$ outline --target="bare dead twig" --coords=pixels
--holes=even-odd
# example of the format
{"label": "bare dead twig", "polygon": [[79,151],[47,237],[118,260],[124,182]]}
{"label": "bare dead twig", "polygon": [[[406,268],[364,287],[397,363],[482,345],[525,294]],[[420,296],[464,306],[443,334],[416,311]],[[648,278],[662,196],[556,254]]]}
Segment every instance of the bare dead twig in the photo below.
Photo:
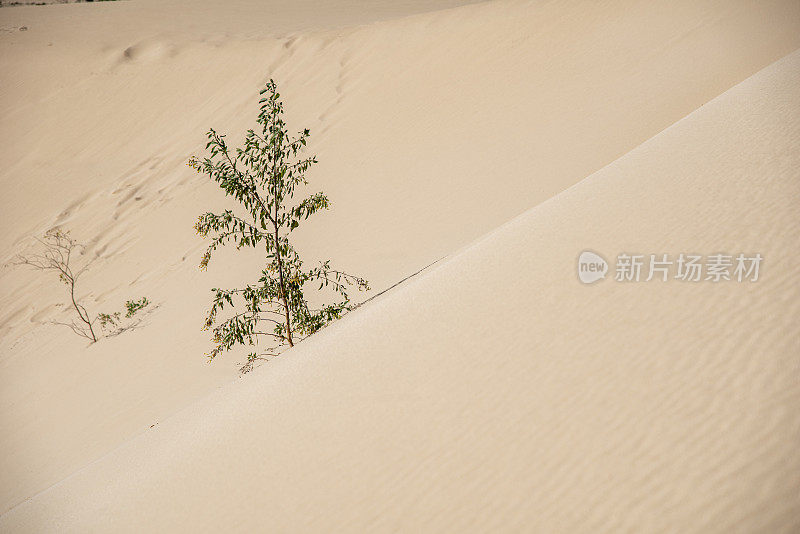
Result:
{"label": "bare dead twig", "polygon": [[[74,267],[75,253],[85,253],[85,247],[70,237],[68,232],[57,228],[49,231],[41,238],[35,238],[43,251],[30,255],[17,255],[11,263],[18,266],[26,266],[40,271],[55,272],[63,283],[67,285],[72,306],[79,319],[67,322],[51,321],[51,324],[66,326],[74,333],[89,340],[93,343],[98,340],[98,334],[94,327],[95,323],[99,323],[103,334],[107,336],[115,336],[129,330],[133,330],[143,321],[141,316],[126,324],[121,321],[123,312],[101,313],[92,316],[76,296],[75,292],[78,279],[89,267],[98,256],[85,261],[80,268]],[[138,312],[150,305],[150,301],[145,297],[138,300],[128,300],[125,304],[127,311],[123,319],[130,320]],[[155,307],[148,311],[153,311]]]}
{"label": "bare dead twig", "polygon": [[56,228],[47,232],[43,239],[37,238],[37,240],[43,248],[43,252],[29,256],[18,255],[13,262],[16,265],[24,265],[40,271],[53,271],[58,273],[59,279],[68,286],[72,306],[83,324],[74,322],[68,323],[57,323],[71,328],[73,332],[96,343],[97,339],[93,326],[93,320],[86,309],[75,296],[75,289],[78,279],[86,270],[91,262],[84,264],[80,269],[74,270],[72,265],[73,253],[78,251],[83,252],[86,248],[70,237],[68,232]]}

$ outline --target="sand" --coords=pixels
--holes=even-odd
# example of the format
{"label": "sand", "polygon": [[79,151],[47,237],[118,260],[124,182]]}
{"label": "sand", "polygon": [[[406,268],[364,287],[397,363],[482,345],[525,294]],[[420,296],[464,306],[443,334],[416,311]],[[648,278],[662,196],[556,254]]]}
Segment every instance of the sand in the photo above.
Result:
{"label": "sand", "polygon": [[[99,256],[82,289],[88,304],[100,309],[117,308],[125,298],[148,295],[158,307],[137,329],[89,346],[47,321],[63,316],[61,285],[9,266],[0,272],[0,375],[2,531],[234,530],[313,531],[793,531],[800,519],[798,436],[798,299],[792,253],[798,246],[798,93],[800,8],[795,2],[569,3],[490,2],[472,5],[376,2],[367,11],[344,1],[338,9],[278,6],[276,21],[243,0],[223,10],[217,3],[140,2],[7,8],[0,10],[0,86],[3,261],[28,248],[32,236],[61,224],[90,244],[87,257]],[[226,204],[220,193],[182,164],[200,149],[208,126],[236,134],[251,125],[258,86],[270,75],[280,82],[292,125],[312,128],[311,146],[321,162],[309,178],[332,198],[335,208],[306,227],[298,246],[369,278],[378,292],[438,258],[445,258],[272,362],[238,380],[234,354],[209,366],[202,358],[210,343],[200,329],[210,287],[251,279],[259,263],[225,255],[204,274],[196,269],[203,245],[190,228],[197,213]],[[766,259],[762,280],[752,284],[577,282],[574,259],[586,247],[603,253],[760,252]]]}

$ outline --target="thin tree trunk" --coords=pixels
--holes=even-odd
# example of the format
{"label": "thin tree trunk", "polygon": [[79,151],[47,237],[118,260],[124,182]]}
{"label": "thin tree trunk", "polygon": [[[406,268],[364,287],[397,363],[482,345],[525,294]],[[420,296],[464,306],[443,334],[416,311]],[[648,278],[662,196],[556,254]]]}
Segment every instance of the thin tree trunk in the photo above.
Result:
{"label": "thin tree trunk", "polygon": [[273,166],[273,172],[275,172],[274,193],[274,203],[275,203],[273,224],[275,241],[275,251],[279,274],[279,282],[281,290],[281,297],[284,303],[284,307],[286,326],[286,336],[289,347],[293,346],[290,312],[284,275],[283,270],[283,264],[281,256],[279,238],[279,230],[278,225],[280,204],[282,200],[280,194],[279,183],[280,179],[276,169],[280,169],[280,164],[282,160],[282,154],[280,150],[280,146],[276,143]]}
{"label": "thin tree trunk", "polygon": [[[275,246],[279,275],[279,282],[281,290],[281,297],[283,301],[285,311],[286,331],[287,340],[290,347],[293,346],[292,334],[290,318],[290,313],[283,270],[279,241],[279,235],[277,223],[277,212],[276,215],[276,219],[273,224],[274,228]],[[277,201],[276,203],[276,213],[277,211]]]}
{"label": "thin tree trunk", "polygon": [[97,340],[92,327],[91,321],[89,320],[88,313],[84,316],[75,300],[74,293],[74,279],[70,278],[70,294],[73,305],[82,321],[86,323],[89,329],[91,336],[92,341],[96,342]]}

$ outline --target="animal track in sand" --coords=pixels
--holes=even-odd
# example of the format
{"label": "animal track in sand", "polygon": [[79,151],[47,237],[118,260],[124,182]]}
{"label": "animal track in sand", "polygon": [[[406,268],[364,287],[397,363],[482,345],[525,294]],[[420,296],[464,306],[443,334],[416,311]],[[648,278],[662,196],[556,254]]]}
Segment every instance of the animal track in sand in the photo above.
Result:
{"label": "animal track in sand", "polygon": [[104,259],[112,258],[112,257],[126,252],[139,238],[127,235],[127,232],[117,233],[101,233],[92,240],[93,243],[97,243],[97,248],[95,251],[96,257]]}
{"label": "animal track in sand", "polygon": [[156,61],[160,59],[176,56],[178,50],[175,46],[165,42],[155,40],[151,41],[145,40],[130,46],[123,50],[118,58],[118,63],[140,63]]}
{"label": "animal track in sand", "polygon": [[294,47],[299,38],[298,36],[292,36],[287,39],[283,46],[285,49],[292,50]]}
{"label": "animal track in sand", "polygon": [[22,305],[12,310],[11,312],[0,318],[0,329],[5,329],[10,330],[17,325],[18,322],[25,316],[30,314],[33,310],[32,306],[28,305]]}
{"label": "animal track in sand", "polygon": [[111,193],[111,195],[117,195],[133,186],[139,186],[145,183],[148,179],[148,175],[145,171],[145,167],[149,170],[154,170],[162,163],[163,159],[158,157],[153,156],[143,160],[120,177],[118,186]]}
{"label": "animal track in sand", "polygon": [[41,307],[34,313],[30,317],[30,322],[36,324],[46,324],[53,320],[53,318],[62,310],[64,304],[56,303]]}
{"label": "animal track in sand", "polygon": [[70,204],[57,216],[52,225],[56,227],[62,225],[69,221],[77,212],[81,210],[92,197],[93,195],[88,194],[81,197]]}
{"label": "animal track in sand", "polygon": [[164,177],[157,173],[157,169],[161,166],[164,160],[160,157],[151,157],[143,161],[124,175],[119,184],[111,193],[111,196],[122,195],[117,204],[111,218],[116,221],[122,216],[135,209],[139,210],[150,205],[161,197],[165,187],[161,187],[155,195],[152,190],[156,181]]}
{"label": "animal track in sand", "polygon": [[349,84],[348,75],[351,68],[351,58],[350,54],[345,54],[340,58],[336,84],[334,88],[336,96],[334,101],[326,107],[324,111],[317,117],[322,125],[320,133],[325,133],[330,126],[329,121],[330,117],[334,114],[342,102],[344,98],[346,86]]}

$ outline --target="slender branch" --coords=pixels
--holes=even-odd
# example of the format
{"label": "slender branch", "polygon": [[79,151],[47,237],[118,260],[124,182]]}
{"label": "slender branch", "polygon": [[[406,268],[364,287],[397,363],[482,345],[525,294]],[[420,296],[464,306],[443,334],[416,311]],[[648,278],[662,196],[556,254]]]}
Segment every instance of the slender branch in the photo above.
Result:
{"label": "slender branch", "polygon": [[[280,248],[279,233],[277,223],[274,223],[274,232],[276,244],[275,251],[276,249],[275,256],[277,264],[279,276],[280,292],[284,307],[285,314],[286,334],[287,342],[291,348],[294,344],[292,338],[290,311],[287,295],[286,287],[286,283],[284,278],[283,267]],[[278,204],[276,201],[276,212],[275,217],[277,220],[278,214]]]}
{"label": "slender branch", "polygon": [[223,151],[223,152],[229,163],[234,173],[239,175],[241,177],[246,176],[249,181],[253,191],[253,196],[259,204],[267,218],[271,221],[271,219],[269,211],[258,193],[257,185],[255,180],[250,175],[246,173],[242,173],[236,169],[236,164],[232,160],[227,149]]}

